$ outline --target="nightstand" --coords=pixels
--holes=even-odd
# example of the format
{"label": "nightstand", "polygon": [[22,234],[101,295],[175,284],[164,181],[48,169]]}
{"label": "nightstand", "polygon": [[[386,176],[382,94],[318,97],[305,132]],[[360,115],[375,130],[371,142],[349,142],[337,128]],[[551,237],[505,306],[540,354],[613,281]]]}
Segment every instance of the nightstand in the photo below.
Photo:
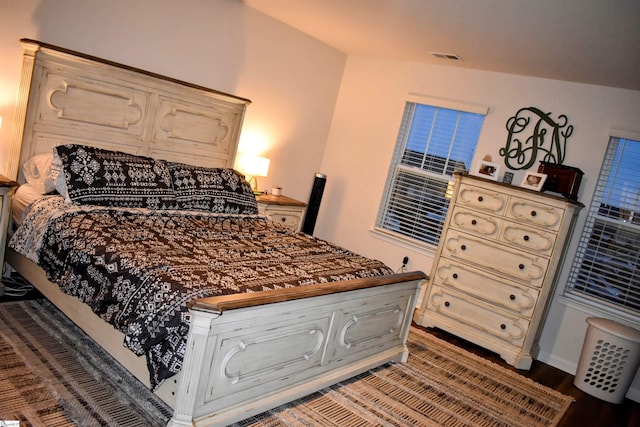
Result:
{"label": "nightstand", "polygon": [[292,198],[282,195],[277,196],[268,194],[270,195],[261,195],[257,197],[258,207],[259,213],[267,216],[271,219],[295,230],[300,231],[306,210],[307,204]]}
{"label": "nightstand", "polygon": [[[11,198],[12,195],[18,186],[17,182],[11,180],[5,177],[0,175],[0,267],[1,265],[0,275],[3,275],[4,271],[4,258],[7,236],[10,216]],[[4,294],[4,287],[0,282],[0,295]]]}

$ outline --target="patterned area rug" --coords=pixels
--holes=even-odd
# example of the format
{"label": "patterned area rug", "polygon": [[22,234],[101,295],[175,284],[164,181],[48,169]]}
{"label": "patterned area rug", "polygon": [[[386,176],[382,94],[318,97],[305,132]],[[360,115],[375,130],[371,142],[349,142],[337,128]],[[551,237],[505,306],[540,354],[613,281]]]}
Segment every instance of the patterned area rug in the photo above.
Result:
{"label": "patterned area rug", "polygon": [[[573,399],[412,327],[409,340],[410,350],[409,363],[384,366],[322,391],[241,422],[238,426],[556,426],[571,403]],[[171,410],[130,375],[45,300],[0,303],[0,420],[21,420],[23,425],[44,426],[95,425],[118,426],[160,426],[166,424]]]}

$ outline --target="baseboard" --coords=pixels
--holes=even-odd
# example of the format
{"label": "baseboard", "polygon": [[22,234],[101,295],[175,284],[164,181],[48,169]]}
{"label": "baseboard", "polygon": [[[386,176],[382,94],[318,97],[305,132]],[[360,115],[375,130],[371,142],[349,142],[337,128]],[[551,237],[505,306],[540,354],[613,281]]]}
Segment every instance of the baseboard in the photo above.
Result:
{"label": "baseboard", "polygon": [[632,387],[627,391],[626,395],[626,399],[627,398],[634,401],[635,402],[640,403],[640,389]]}
{"label": "baseboard", "polygon": [[561,358],[556,357],[552,354],[544,351],[539,351],[536,359],[546,364],[554,367],[561,370],[566,373],[573,375],[577,372],[577,364],[566,360]]}

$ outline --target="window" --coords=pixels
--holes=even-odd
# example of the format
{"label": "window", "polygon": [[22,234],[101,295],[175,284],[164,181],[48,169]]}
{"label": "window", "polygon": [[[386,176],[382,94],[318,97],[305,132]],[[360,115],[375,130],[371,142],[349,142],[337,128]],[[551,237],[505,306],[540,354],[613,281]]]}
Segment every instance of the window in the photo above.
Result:
{"label": "window", "polygon": [[406,105],[401,124],[380,210],[376,222],[377,229],[401,238],[420,244],[437,245],[448,208],[447,187],[454,171],[470,169],[476,146],[487,109],[448,103],[443,106],[443,100],[437,100],[431,105],[409,101]]}
{"label": "window", "polygon": [[615,137],[611,137],[592,201],[574,261],[565,294],[570,297],[586,300],[599,306],[605,305],[635,315],[640,314],[640,277],[638,271],[640,260],[640,167],[640,141]]}

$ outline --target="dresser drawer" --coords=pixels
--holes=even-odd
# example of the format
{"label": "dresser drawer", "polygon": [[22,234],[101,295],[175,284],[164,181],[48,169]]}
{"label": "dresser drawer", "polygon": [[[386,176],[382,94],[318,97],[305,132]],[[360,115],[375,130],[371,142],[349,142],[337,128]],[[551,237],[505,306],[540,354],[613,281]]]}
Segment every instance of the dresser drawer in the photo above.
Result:
{"label": "dresser drawer", "polygon": [[562,222],[564,210],[560,208],[516,197],[512,197],[507,208],[506,216],[514,219],[552,230],[558,230]]}
{"label": "dresser drawer", "polygon": [[553,250],[557,236],[555,233],[529,227],[523,224],[513,223],[509,221],[505,221],[501,230],[499,240],[524,249],[530,250],[543,255],[550,255]]}
{"label": "dresser drawer", "polygon": [[488,189],[484,189],[464,184],[461,184],[456,201],[457,204],[492,213],[493,214],[502,214],[506,208],[508,197],[506,194],[499,193]]}
{"label": "dresser drawer", "polygon": [[450,229],[446,235],[442,250],[442,256],[475,265],[481,269],[499,273],[504,275],[511,279],[516,279],[531,286],[540,287],[544,279],[549,259],[521,251],[516,251],[507,247]]}
{"label": "dresser drawer", "polygon": [[302,219],[302,214],[298,211],[282,211],[281,210],[268,212],[267,214],[272,220],[293,229],[299,229]]}
{"label": "dresser drawer", "polygon": [[300,229],[302,222],[304,213],[306,209],[297,207],[291,207],[274,205],[262,206],[259,205],[259,212],[262,214],[267,216],[274,221],[296,230]]}
{"label": "dresser drawer", "polygon": [[435,270],[433,279],[436,284],[441,284],[497,305],[523,316],[531,317],[540,293],[536,288],[521,286],[505,281],[499,280],[494,276],[445,258],[441,258],[439,263]]}
{"label": "dresser drawer", "polygon": [[499,218],[464,208],[465,207],[456,206],[453,211],[451,218],[450,226],[484,237],[497,239],[501,228],[502,220]]}
{"label": "dresser drawer", "polygon": [[515,346],[521,346],[527,333],[530,324],[528,320],[515,315],[511,315],[493,306],[485,304],[478,300],[461,293],[435,285],[430,288],[428,303],[428,309],[458,323],[474,329],[479,333]]}

